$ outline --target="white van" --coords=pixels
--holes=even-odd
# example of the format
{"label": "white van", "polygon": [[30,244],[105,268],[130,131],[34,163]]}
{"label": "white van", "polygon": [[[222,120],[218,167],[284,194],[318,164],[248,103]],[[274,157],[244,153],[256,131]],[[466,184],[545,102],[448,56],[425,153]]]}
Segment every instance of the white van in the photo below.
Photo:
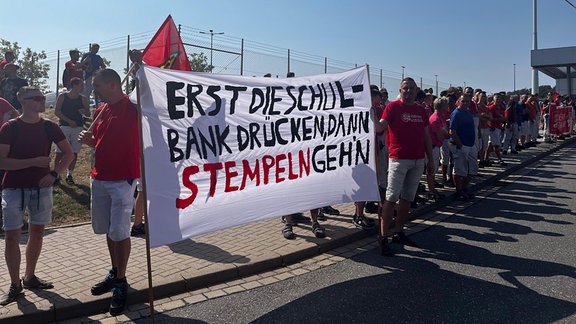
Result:
{"label": "white van", "polygon": [[45,108],[54,108],[56,103],[57,95],[55,92],[49,92],[45,94],[46,99],[45,104]]}

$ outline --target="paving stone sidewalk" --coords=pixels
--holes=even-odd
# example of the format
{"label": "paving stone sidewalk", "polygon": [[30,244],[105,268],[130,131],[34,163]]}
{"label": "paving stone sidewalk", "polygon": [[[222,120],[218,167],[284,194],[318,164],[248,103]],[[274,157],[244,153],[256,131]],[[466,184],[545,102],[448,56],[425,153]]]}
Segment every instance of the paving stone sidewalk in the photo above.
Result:
{"label": "paving stone sidewalk", "polygon": [[[376,233],[357,229],[351,221],[355,206],[351,203],[333,206],[340,210],[341,214],[336,216],[328,215],[328,220],[323,222],[327,231],[327,239],[316,239],[308,224],[295,227],[296,240],[288,241],[283,238],[281,232],[283,226],[279,217],[221,231],[151,250],[151,263],[154,300],[217,284],[236,280],[259,273],[283,267],[373,235]],[[54,282],[54,289],[43,291],[24,290],[25,295],[16,302],[0,308],[0,323],[45,323],[108,312],[110,294],[95,296],[90,295],[90,287],[102,279],[109,269],[109,259],[104,236],[94,235],[89,224],[47,229],[43,249],[37,268],[38,276]],[[508,167],[497,166],[480,169],[480,176],[473,181],[473,189],[480,189],[576,141],[574,137],[551,144],[546,143],[524,150],[519,155],[505,155]],[[133,238],[127,277],[130,283],[129,300],[131,304],[148,301],[148,282],[145,239]],[[424,204],[411,211],[412,219],[408,232],[414,232],[434,224],[429,220],[432,210],[454,203],[453,189],[439,189],[449,196],[441,202]],[[4,261],[1,262],[0,290],[7,289],[10,281]],[[23,251],[27,236],[23,235],[21,248]],[[5,254],[3,241],[0,245],[0,254]],[[24,255],[21,268],[25,266]],[[0,242],[5,239],[0,234]]]}

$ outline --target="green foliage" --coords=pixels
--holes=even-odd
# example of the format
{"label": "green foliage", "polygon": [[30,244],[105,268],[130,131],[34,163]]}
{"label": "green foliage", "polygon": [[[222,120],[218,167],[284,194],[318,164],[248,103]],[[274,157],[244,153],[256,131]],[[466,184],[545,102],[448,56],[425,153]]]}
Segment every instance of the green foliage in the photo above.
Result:
{"label": "green foliage", "polygon": [[555,93],[556,91],[556,87],[553,87],[549,85],[541,85],[543,86],[539,86],[539,90],[538,94],[540,99],[546,99],[547,94],[550,92]]}
{"label": "green foliage", "polygon": [[[554,89],[556,88],[549,85],[540,85],[539,88],[538,94],[540,99],[545,99],[548,93],[550,92],[554,93],[556,90]],[[508,95],[517,95],[530,94],[532,93],[530,88],[523,88],[525,89],[521,89],[511,92],[507,92]]]}
{"label": "green foliage", "polygon": [[520,89],[515,91],[509,92],[507,92],[507,95],[518,95],[518,96],[526,94],[531,94],[531,89],[527,88],[523,88],[525,89]]}
{"label": "green foliage", "polygon": [[[36,86],[42,90],[46,90],[47,87],[46,82],[51,65],[44,63],[39,62],[46,59],[46,55],[44,51],[38,52],[34,51],[27,47],[22,53],[22,49],[17,42],[13,43],[4,39],[0,39],[0,50],[3,60],[3,53],[10,50],[14,52],[15,58],[14,63],[20,66],[18,73],[18,75],[28,81],[29,85]],[[20,54],[22,54],[22,58],[20,58]]]}
{"label": "green foliage", "polygon": [[214,66],[208,64],[208,57],[202,53],[193,53],[189,55],[189,59],[192,70],[196,72],[211,72],[214,67]]}
{"label": "green foliage", "polygon": [[110,67],[111,61],[104,57],[102,57],[102,60],[104,64],[106,67]]}

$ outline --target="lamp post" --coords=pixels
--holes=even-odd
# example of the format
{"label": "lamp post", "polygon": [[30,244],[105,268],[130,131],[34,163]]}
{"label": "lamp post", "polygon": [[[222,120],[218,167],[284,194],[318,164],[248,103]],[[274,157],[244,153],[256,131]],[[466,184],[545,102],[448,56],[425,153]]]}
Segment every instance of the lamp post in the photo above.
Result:
{"label": "lamp post", "polygon": [[210,36],[210,65],[211,69],[210,71],[212,74],[213,66],[213,39],[214,35],[221,35],[225,33],[223,32],[215,32],[211,29],[210,28],[209,32],[200,31],[201,34],[209,34]]}
{"label": "lamp post", "polygon": [[402,70],[402,81],[404,78],[404,72],[405,66],[401,66]]}
{"label": "lamp post", "polygon": [[513,67],[513,90],[515,93],[516,89],[516,65],[514,62]]}
{"label": "lamp post", "polygon": [[[532,49],[537,50],[538,48],[537,33],[537,0],[533,0],[533,45]],[[532,93],[535,94],[539,92],[539,85],[538,70],[534,68],[532,68]]]}

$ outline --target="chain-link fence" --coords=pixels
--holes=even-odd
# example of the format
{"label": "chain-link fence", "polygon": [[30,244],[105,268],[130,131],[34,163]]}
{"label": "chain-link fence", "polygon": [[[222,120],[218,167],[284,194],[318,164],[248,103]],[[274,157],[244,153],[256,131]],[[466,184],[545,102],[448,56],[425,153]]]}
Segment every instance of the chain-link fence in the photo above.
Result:
{"label": "chain-link fence", "polygon": [[[262,76],[269,73],[274,77],[285,77],[288,72],[293,72],[298,76],[302,76],[346,71],[363,64],[350,63],[330,58],[243,39],[212,31],[207,31],[185,26],[179,25],[182,40],[188,54],[200,53],[207,57],[209,65],[213,66],[212,73],[252,76]],[[147,32],[139,34],[126,36],[104,41],[93,40],[101,46],[98,54],[110,62],[110,66],[121,74],[125,74],[129,66],[128,49],[144,49],[156,32]],[[47,53],[47,58],[42,62],[50,65],[49,77],[47,83],[49,91],[58,92],[62,87],[62,73],[64,69],[65,62],[70,60],[68,51],[72,48]],[[368,63],[369,67],[371,84],[388,88],[391,94],[395,93],[394,89],[398,89],[402,73],[382,69]],[[432,88],[436,94],[450,87],[449,83],[428,79],[415,75],[405,75],[412,77],[422,89]],[[90,43],[77,47],[83,53],[88,52]]]}

